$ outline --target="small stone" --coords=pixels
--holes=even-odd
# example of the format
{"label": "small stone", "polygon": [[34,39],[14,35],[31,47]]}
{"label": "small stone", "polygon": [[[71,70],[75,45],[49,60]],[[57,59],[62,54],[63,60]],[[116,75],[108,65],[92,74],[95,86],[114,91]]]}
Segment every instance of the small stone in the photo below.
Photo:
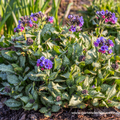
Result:
{"label": "small stone", "polygon": [[18,120],[27,120],[25,119],[26,115],[26,114],[23,114],[21,118]]}
{"label": "small stone", "polygon": [[37,116],[33,114],[31,114],[30,117],[31,120],[37,120]]}

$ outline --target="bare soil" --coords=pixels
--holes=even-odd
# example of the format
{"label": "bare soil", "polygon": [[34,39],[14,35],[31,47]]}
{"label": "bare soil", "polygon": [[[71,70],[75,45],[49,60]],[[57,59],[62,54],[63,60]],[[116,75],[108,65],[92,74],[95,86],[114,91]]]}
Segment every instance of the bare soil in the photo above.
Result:
{"label": "bare soil", "polygon": [[[3,103],[10,97],[0,95],[0,120],[105,120],[109,119],[112,120],[120,120],[120,110],[113,108],[108,108],[104,107],[102,108],[98,108],[88,109],[90,108],[82,109],[62,109],[57,113],[52,113],[52,116],[50,118],[46,118],[43,113],[42,115],[39,111],[30,110],[32,111],[25,111],[25,110],[21,108],[20,110],[12,110]],[[90,1],[93,1],[91,0],[61,0],[61,3],[59,11],[59,18],[62,19],[64,18],[64,14],[78,14],[77,11],[81,9],[81,10],[85,10],[84,6],[82,5],[85,4],[90,5]],[[67,5],[71,2],[73,2],[73,6],[67,11]],[[0,50],[5,50],[5,49],[9,50],[14,49],[14,46],[12,46],[8,48],[0,48]],[[98,112],[106,113],[103,115]],[[89,112],[87,113],[89,114],[82,114],[83,112],[85,113]],[[98,114],[93,114],[93,112],[95,112]],[[76,112],[76,114],[73,114],[73,112]],[[90,114],[88,113],[92,112],[92,114]],[[110,112],[111,112],[111,114],[107,114]]]}

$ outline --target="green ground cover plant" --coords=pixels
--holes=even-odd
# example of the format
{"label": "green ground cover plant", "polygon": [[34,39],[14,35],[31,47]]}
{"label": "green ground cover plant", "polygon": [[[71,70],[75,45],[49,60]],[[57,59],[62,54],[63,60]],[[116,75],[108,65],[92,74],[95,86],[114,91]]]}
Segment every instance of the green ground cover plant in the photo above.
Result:
{"label": "green ground cover plant", "polygon": [[94,14],[95,23],[96,23],[95,31],[92,32],[84,31],[83,27],[85,23],[83,16],[68,15],[69,22],[69,26],[58,26],[57,23],[52,16],[45,17],[43,13],[40,11],[36,13],[33,13],[29,16],[22,16],[18,22],[18,26],[14,30],[15,34],[9,38],[1,37],[0,44],[4,47],[11,46],[15,46],[10,50],[4,50],[0,51],[0,94],[10,96],[10,98],[4,103],[9,107],[14,110],[22,108],[26,110],[32,110],[30,109],[38,110],[42,113],[47,117],[51,116],[51,112],[58,112],[62,108],[66,108],[70,107],[75,108],[79,108],[83,109],[87,107],[89,108],[106,106],[107,107],[115,107],[120,109],[120,37],[119,30],[117,30],[117,36],[113,35],[108,35],[108,31],[106,27],[101,27],[109,24],[112,26],[118,24],[118,19],[114,12],[107,11],[101,10],[103,11],[96,11]]}

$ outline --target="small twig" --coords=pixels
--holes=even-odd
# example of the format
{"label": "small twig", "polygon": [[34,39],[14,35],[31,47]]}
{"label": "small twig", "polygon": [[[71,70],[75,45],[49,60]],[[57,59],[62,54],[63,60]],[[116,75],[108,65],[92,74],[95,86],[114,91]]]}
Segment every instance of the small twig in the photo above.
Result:
{"label": "small twig", "polygon": [[61,114],[63,113],[63,107],[61,110],[61,112],[60,112],[56,115],[54,116],[57,117]]}
{"label": "small twig", "polygon": [[71,112],[73,108],[70,108],[69,113]]}

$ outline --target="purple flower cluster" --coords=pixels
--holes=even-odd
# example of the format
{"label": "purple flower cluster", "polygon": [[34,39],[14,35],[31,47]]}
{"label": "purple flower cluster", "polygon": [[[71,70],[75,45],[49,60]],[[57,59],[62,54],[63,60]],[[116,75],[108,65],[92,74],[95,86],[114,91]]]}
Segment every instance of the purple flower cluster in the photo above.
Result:
{"label": "purple flower cluster", "polygon": [[106,11],[102,10],[103,11],[97,11],[96,14],[97,14],[104,19],[105,19],[105,23],[110,22],[114,24],[116,23],[118,18],[116,18],[115,13],[112,13],[107,10]]}
{"label": "purple flower cluster", "polygon": [[[82,27],[84,23],[84,21],[83,16],[79,17],[80,16],[70,15],[68,16],[68,20],[69,18],[72,25],[71,28],[68,30],[74,32],[76,31],[76,25],[79,25],[80,29],[78,30],[82,30],[81,26]],[[73,25],[74,23],[75,25],[74,27]]]}
{"label": "purple flower cluster", "polygon": [[[14,27],[14,32],[18,32],[21,31],[21,32],[25,29],[25,25],[26,26],[37,28],[39,26],[35,23],[39,20],[37,19],[42,19],[44,16],[44,14],[40,11],[36,13],[31,13],[30,17],[28,16],[23,16],[25,17],[22,16],[18,22],[19,23],[17,27],[15,29]],[[48,20],[51,24],[53,21],[53,17],[47,17]]]}
{"label": "purple flower cluster", "polygon": [[54,17],[52,16],[48,16],[46,19],[48,22],[53,23],[53,21]]}
{"label": "purple flower cluster", "polygon": [[41,57],[41,58],[37,60],[37,67],[40,66],[42,71],[45,69],[51,69],[53,66],[53,62],[51,60],[47,59],[46,60],[44,56]]}
{"label": "purple flower cluster", "polygon": [[98,52],[105,53],[106,53],[106,50],[108,54],[111,54],[112,53],[112,49],[109,49],[109,48],[114,46],[114,45],[113,41],[109,39],[107,41],[104,37],[100,37],[95,41],[97,42],[94,42],[95,47],[100,47],[100,50],[99,48]]}

